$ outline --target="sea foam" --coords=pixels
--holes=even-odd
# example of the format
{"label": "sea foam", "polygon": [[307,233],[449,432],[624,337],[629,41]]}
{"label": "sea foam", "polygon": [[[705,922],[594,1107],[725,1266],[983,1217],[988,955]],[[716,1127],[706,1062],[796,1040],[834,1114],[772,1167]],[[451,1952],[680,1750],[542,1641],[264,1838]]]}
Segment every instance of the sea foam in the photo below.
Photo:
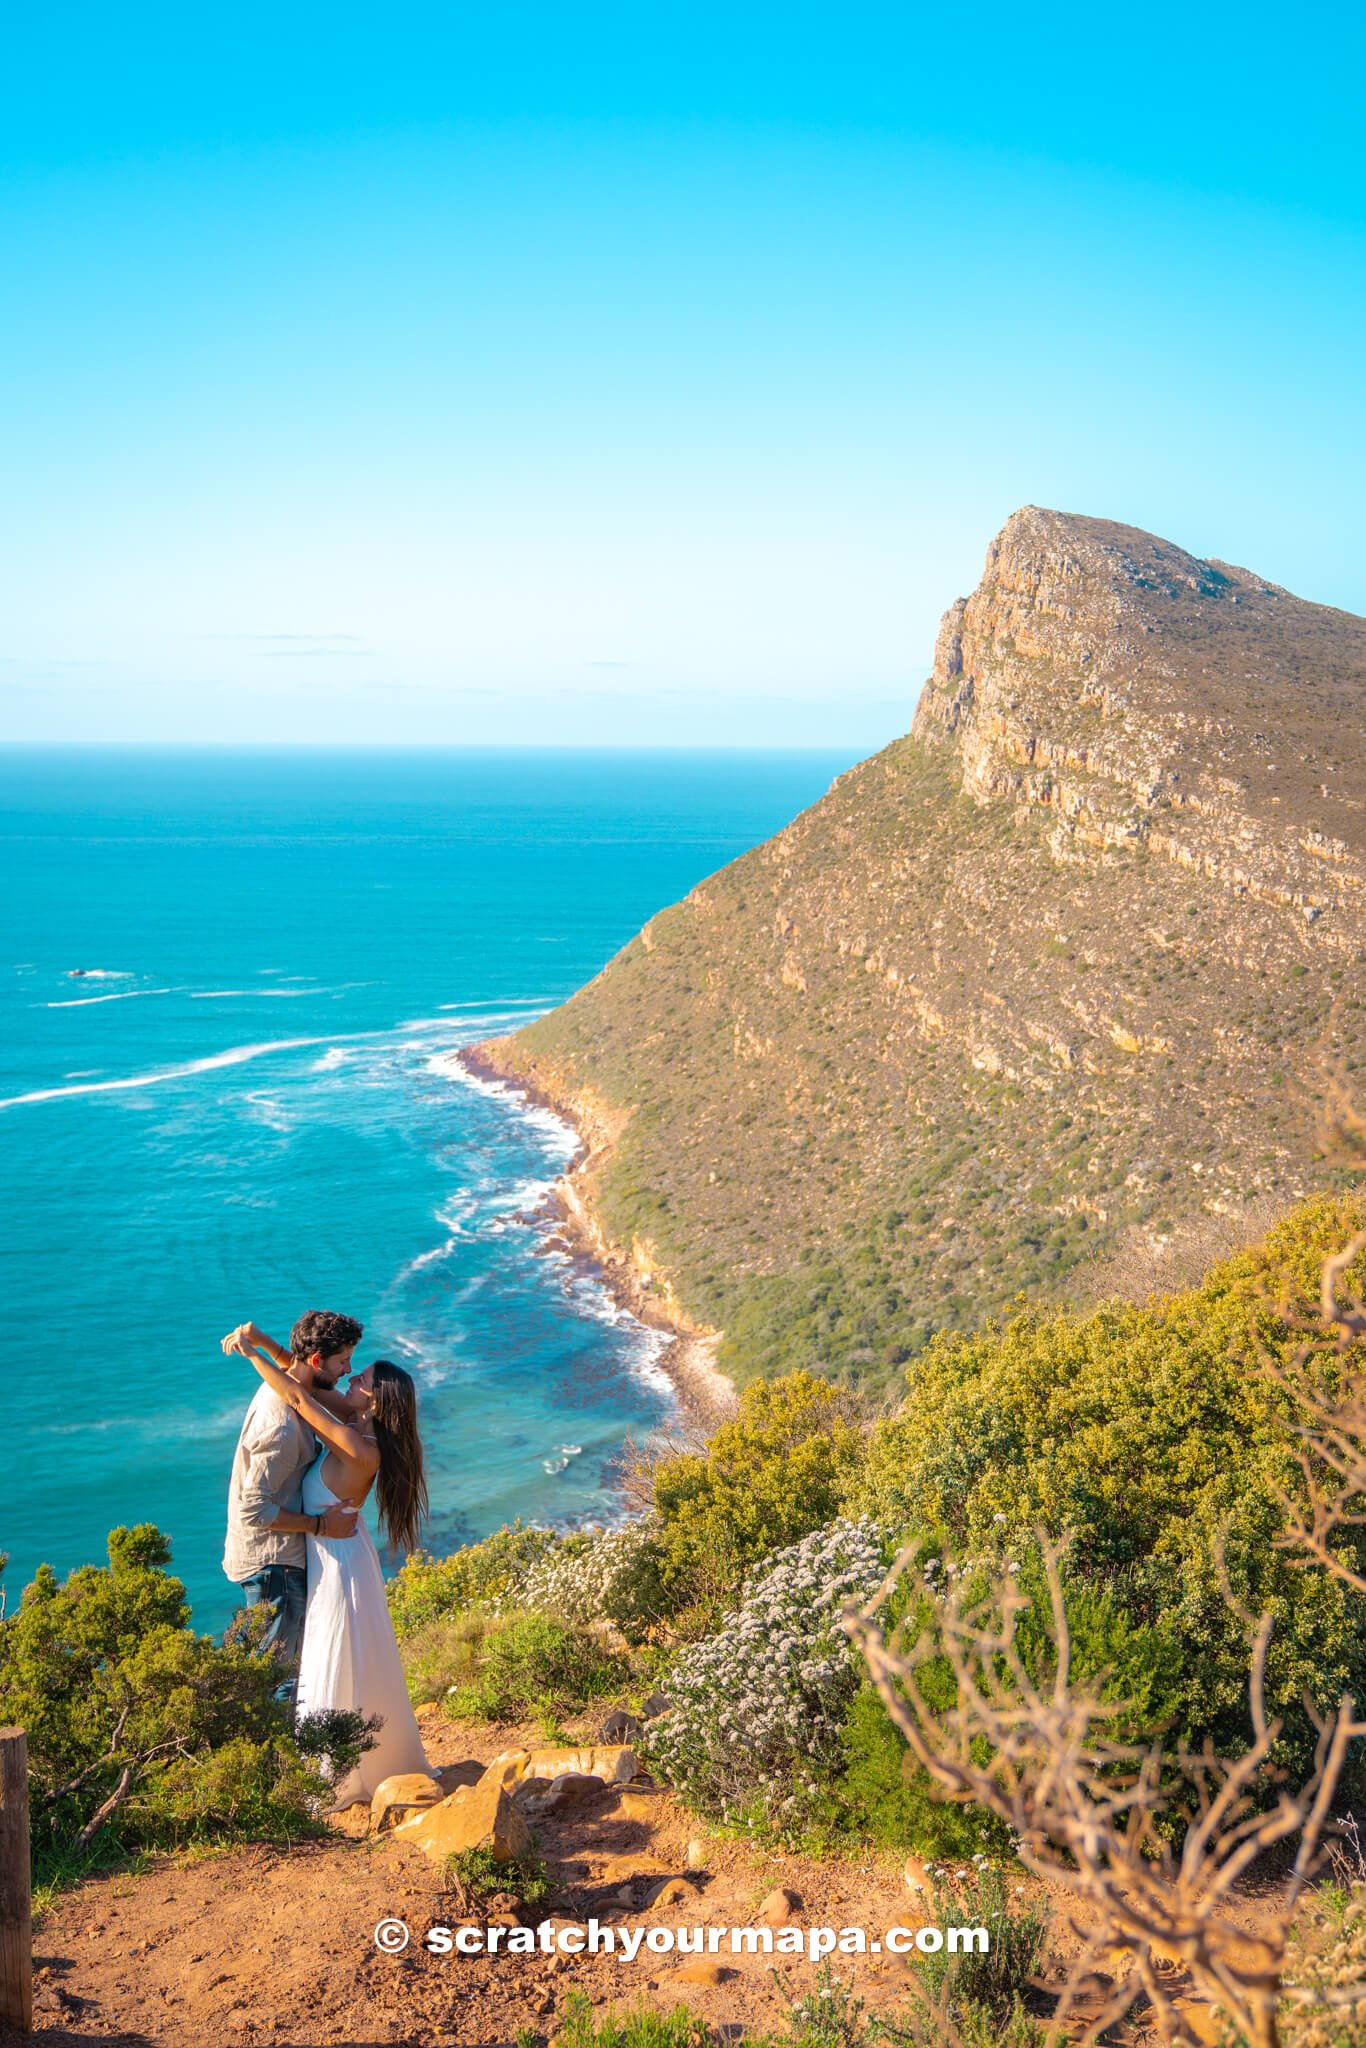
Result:
{"label": "sea foam", "polygon": [[273,1053],[316,1045],[325,1042],[316,1036],[238,1046],[191,1062],[145,1074],[32,1091],[0,1099],[0,1108],[90,1094],[140,1089],[218,1069],[230,1067]]}

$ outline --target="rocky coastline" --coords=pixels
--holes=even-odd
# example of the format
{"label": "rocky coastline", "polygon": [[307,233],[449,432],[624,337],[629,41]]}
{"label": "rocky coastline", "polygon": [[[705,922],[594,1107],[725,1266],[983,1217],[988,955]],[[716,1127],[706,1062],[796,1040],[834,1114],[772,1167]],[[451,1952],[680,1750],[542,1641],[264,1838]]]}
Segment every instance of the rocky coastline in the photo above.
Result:
{"label": "rocky coastline", "polygon": [[548,1088],[543,1077],[530,1075],[511,1055],[508,1041],[494,1039],[459,1049],[457,1062],[474,1081],[506,1087],[529,1104],[549,1110],[572,1126],[579,1138],[580,1151],[548,1196],[548,1244],[564,1251],[602,1282],[615,1302],[645,1326],[665,1333],[669,1341],[655,1362],[671,1382],[675,1401],[675,1421],[685,1432],[705,1435],[736,1412],[735,1386],[715,1363],[723,1333],[701,1326],[687,1316],[668,1287],[635,1250],[626,1250],[608,1237],[591,1204],[592,1181],[612,1149],[615,1119],[585,1093]]}

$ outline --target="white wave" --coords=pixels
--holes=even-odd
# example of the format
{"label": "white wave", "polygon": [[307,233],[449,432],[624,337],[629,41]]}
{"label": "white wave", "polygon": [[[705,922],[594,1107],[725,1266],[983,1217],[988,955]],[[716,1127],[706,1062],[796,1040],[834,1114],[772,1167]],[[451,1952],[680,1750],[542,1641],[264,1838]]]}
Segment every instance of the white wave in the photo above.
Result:
{"label": "white wave", "polygon": [[555,1178],[534,1177],[524,1180],[501,1192],[497,1199],[489,1203],[491,1213],[500,1217],[515,1217],[540,1204],[556,1185]]}
{"label": "white wave", "polygon": [[430,1056],[426,1063],[428,1071],[446,1078],[469,1081],[470,1085],[480,1092],[489,1093],[509,1093],[501,1084],[486,1083],[481,1078],[467,1075],[458,1050],[448,1050]]}
{"label": "white wave", "polygon": [[580,1147],[578,1133],[570,1122],[546,1105],[530,1102],[511,1084],[505,1081],[472,1073],[461,1060],[459,1048],[432,1055],[427,1062],[427,1070],[456,1081],[472,1091],[499,1102],[514,1112],[525,1127],[535,1130],[553,1141],[567,1160]]}
{"label": "white wave", "polygon": [[132,970],[83,969],[69,971],[69,978],[79,978],[97,980],[127,978],[132,978]]}
{"label": "white wave", "polygon": [[649,1325],[639,1324],[630,1310],[617,1303],[596,1276],[580,1274],[565,1285],[564,1292],[575,1304],[577,1311],[585,1318],[615,1329],[623,1329],[635,1325],[643,1330],[649,1330]]}
{"label": "white wave", "polygon": [[480,1016],[489,1011],[510,1011],[523,1008],[548,1009],[556,1000],[551,997],[519,998],[515,996],[481,1001],[440,1004],[436,1007],[442,1012]]}
{"label": "white wave", "polygon": [[431,1265],[444,1261],[455,1249],[462,1233],[455,1233],[441,1243],[415,1256],[399,1273],[395,1284],[399,1284]]}
{"label": "white wave", "polygon": [[653,1390],[668,1395],[671,1399],[676,1397],[676,1390],[668,1374],[658,1362],[671,1341],[668,1332],[654,1330],[641,1325],[642,1340],[636,1355],[629,1362],[629,1369],[635,1377]]}
{"label": "white wave", "polygon": [[466,1190],[454,1196],[441,1208],[436,1211],[434,1220],[445,1227],[449,1234],[442,1243],[418,1254],[401,1269],[394,1284],[400,1284],[425,1268],[448,1258],[460,1242],[478,1234],[471,1226],[480,1209],[480,1193],[476,1190]]}
{"label": "white wave", "polygon": [[228,989],[213,991],[190,991],[191,1000],[212,1000],[234,998],[272,999],[289,999],[330,994],[326,988],[308,987],[310,988]]}
{"label": "white wave", "polygon": [[256,1122],[280,1133],[287,1133],[294,1128],[294,1122],[278,1099],[266,1091],[248,1091],[243,1099],[254,1110]]}
{"label": "white wave", "polygon": [[390,1348],[408,1357],[421,1361],[424,1356],[424,1347],[414,1340],[401,1333],[396,1333],[389,1341]]}
{"label": "white wave", "polygon": [[428,1266],[443,1260],[453,1251],[457,1240],[449,1237],[442,1244],[417,1255],[399,1272],[398,1279],[400,1283]]}
{"label": "white wave", "polygon": [[140,1089],[218,1069],[235,1066],[272,1053],[316,1045],[325,1041],[315,1037],[256,1043],[237,1047],[171,1068],[162,1069],[146,1074],[32,1091],[0,1100],[0,1108],[89,1094]]}
{"label": "white wave", "polygon": [[93,997],[49,1001],[45,1006],[51,1008],[81,1007],[95,1004],[136,999],[146,996],[156,996],[177,992],[170,988],[161,988],[122,992],[116,992]]}
{"label": "white wave", "polygon": [[350,1059],[351,1055],[345,1048],[333,1046],[314,1065],[312,1071],[320,1073],[334,1071],[341,1067]]}

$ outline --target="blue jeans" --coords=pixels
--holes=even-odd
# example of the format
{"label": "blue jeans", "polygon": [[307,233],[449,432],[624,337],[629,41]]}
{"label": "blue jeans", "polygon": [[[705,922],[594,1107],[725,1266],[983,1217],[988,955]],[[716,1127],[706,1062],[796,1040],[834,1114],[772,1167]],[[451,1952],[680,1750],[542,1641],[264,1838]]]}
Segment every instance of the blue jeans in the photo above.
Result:
{"label": "blue jeans", "polygon": [[304,1567],[274,1562],[241,1584],[245,1605],[250,1608],[261,1604],[269,1609],[271,1617],[261,1642],[261,1648],[274,1652],[290,1669],[290,1678],[276,1690],[276,1698],[293,1702],[302,1646],[307,1592],[307,1574]]}

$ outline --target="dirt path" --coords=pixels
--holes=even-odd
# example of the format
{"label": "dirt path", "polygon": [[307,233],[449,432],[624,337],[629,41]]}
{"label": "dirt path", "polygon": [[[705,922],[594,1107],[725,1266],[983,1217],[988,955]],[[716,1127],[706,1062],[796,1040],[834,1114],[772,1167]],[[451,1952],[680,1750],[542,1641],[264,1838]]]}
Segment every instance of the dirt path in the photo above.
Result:
{"label": "dirt path", "polygon": [[[271,2044],[271,2048],[459,2043],[465,2048],[510,2044],[524,2025],[547,2038],[567,1989],[580,1984],[597,2005],[645,1999],[666,2008],[681,1999],[732,2034],[780,2026],[786,2007],[763,1955],[720,1955],[702,1969],[717,1982],[687,1981],[696,1961],[641,1952],[638,1957],[437,1956],[421,1945],[428,1926],[460,1924],[455,1902],[430,1861],[386,1837],[355,1839],[340,1835],[284,1850],[252,1848],[196,1859],[165,1859],[144,1875],[101,1877],[61,1899],[36,1935],[36,2041],[46,2048],[77,2048],[77,2044]],[[684,1927],[750,1925],[767,1893],[786,1885],[803,1901],[791,1916],[799,1923],[884,1927],[910,1918],[899,1858],[821,1863],[706,1837],[706,1868],[687,1869],[687,1846],[700,1832],[665,1792],[604,1790],[538,1830],[554,1892],[546,1917],[564,1923]],[[457,1767],[447,1782],[472,1781],[498,1750],[541,1741],[536,1731],[448,1726],[428,1721],[425,1731],[433,1763]],[[841,1959],[841,1974],[853,1966],[872,2003],[897,2000],[905,1966],[889,1958]],[[414,1939],[399,1957],[380,1954],[372,1937],[378,1921],[396,1917],[410,1925]],[[815,1982],[811,1964],[785,1957],[782,1967],[799,1990]],[[651,1895],[670,1876],[680,1879],[678,1900],[650,1908]]]}
{"label": "dirt path", "polygon": [[[365,1809],[354,1809],[327,1839],[160,1861],[147,1873],[96,1878],[58,1901],[35,1937],[35,2036],[42,2048],[220,2048],[380,2048],[380,2044],[508,2048],[526,2026],[544,2043],[553,2035],[567,1992],[580,1986],[595,2006],[686,2003],[728,2039],[784,2029],[790,1996],[815,1986],[816,1968],[807,1958],[780,1957],[785,1990],[763,1954],[731,1954],[728,1936],[717,1954],[610,1956],[434,1954],[423,1943],[431,1926],[514,1924],[509,1897],[487,1902],[479,1920],[463,1915],[435,1864],[387,1835],[367,1836]],[[762,1903],[781,1887],[796,1896],[787,1918],[798,1927],[863,1927],[870,1944],[890,1927],[920,1924],[899,1856],[868,1854],[858,1860],[787,1855],[707,1834],[661,1789],[605,1787],[537,1828],[553,1892],[548,1906],[528,1919],[578,1925],[705,1930],[759,1925]],[[496,1753],[542,1742],[538,1729],[446,1723],[424,1716],[424,1740],[448,1788],[475,1781]],[[908,2003],[908,1974],[918,1964],[884,1954],[836,1955],[833,1966],[875,2010],[894,2010]],[[373,1937],[377,1924],[394,1918],[409,1926],[412,1940],[398,1956],[379,1952]],[[702,1868],[690,1868],[689,1843],[701,1841]],[[0,2029],[3,2048],[19,2040]]]}

